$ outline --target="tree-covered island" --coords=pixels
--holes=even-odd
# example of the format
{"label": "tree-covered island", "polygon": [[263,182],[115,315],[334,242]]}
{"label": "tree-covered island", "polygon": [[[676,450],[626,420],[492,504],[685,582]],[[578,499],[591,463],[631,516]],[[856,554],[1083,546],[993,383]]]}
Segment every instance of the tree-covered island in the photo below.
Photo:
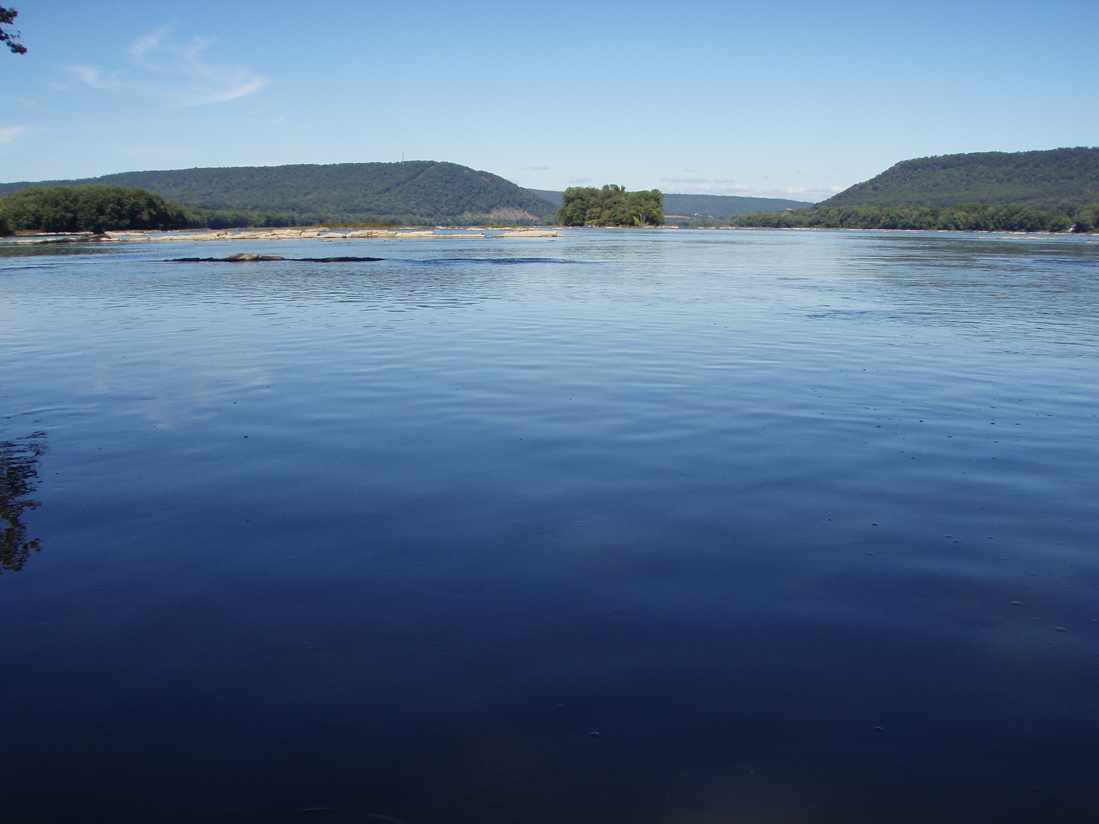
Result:
{"label": "tree-covered island", "polygon": [[564,226],[658,226],[664,223],[663,196],[659,189],[628,192],[620,185],[606,185],[601,188],[589,187],[570,187],[564,191],[563,204],[557,213],[557,221]]}

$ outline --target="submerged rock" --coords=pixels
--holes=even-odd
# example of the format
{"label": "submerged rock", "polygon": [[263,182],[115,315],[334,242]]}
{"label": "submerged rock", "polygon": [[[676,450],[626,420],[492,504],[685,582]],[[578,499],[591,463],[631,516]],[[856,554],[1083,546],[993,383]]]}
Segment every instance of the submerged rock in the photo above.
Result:
{"label": "submerged rock", "polygon": [[254,262],[293,261],[319,263],[377,262],[385,259],[376,257],[363,257],[345,256],[312,258],[288,258],[272,255],[263,255],[252,253],[241,253],[234,255],[220,258],[212,257],[189,257],[169,259],[164,262],[183,263],[217,263],[224,262],[231,263]]}
{"label": "submerged rock", "polygon": [[373,257],[338,256],[336,257],[306,258],[299,258],[291,259],[305,262],[328,263],[374,262],[385,260],[383,258]]}
{"label": "submerged rock", "polygon": [[250,262],[282,261],[286,259],[280,256],[268,255],[261,255],[253,253],[241,253],[223,258],[207,257],[190,257],[171,259],[167,262],[187,263],[210,262],[227,262],[231,263]]}

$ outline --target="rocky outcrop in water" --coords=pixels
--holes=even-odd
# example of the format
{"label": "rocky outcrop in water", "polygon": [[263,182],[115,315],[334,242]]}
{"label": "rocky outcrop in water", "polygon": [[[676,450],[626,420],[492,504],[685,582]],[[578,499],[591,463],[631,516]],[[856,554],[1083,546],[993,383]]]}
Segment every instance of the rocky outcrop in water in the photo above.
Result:
{"label": "rocky outcrop in water", "polygon": [[322,263],[342,263],[375,262],[383,260],[383,258],[373,257],[339,256],[335,257],[303,258],[289,258],[273,255],[263,255],[252,253],[242,253],[225,257],[189,257],[169,259],[164,262],[181,263],[243,263],[288,261]]}

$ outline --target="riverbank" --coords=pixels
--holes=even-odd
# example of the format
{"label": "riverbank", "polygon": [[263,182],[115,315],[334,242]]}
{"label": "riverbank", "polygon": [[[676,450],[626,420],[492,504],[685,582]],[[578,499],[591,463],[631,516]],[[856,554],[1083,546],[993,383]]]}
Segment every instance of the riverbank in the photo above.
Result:
{"label": "riverbank", "polygon": [[100,234],[86,233],[48,233],[22,234],[8,240],[17,243],[130,243],[287,240],[422,239],[557,238],[560,233],[554,229],[513,227],[500,229],[483,227],[453,228],[333,229],[322,227],[204,230],[171,232],[142,230],[124,231],[111,231]]}

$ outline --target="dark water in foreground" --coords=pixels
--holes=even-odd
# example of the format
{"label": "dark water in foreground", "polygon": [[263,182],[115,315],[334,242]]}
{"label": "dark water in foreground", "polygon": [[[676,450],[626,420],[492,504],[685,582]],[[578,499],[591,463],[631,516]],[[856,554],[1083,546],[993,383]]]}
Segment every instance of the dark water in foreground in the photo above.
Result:
{"label": "dark water in foreground", "polygon": [[[576,233],[557,240],[138,246],[91,254],[0,256],[0,454],[4,552],[0,581],[0,764],[3,822],[320,821],[392,824],[591,822],[1079,822],[1099,820],[1099,248],[1095,238],[777,232]],[[168,265],[159,258],[245,252],[386,256],[368,264]]]}

